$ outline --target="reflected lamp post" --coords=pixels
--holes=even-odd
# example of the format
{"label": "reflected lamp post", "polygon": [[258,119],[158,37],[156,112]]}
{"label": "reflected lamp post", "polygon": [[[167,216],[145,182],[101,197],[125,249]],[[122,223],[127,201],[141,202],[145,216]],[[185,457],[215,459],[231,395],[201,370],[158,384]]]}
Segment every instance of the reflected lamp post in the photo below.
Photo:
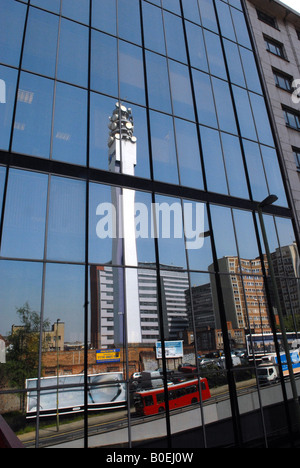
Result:
{"label": "reflected lamp post", "polygon": [[57,319],[56,324],[56,342],[57,362],[57,385],[56,404],[56,410],[57,408],[56,415],[56,419],[57,433],[59,430],[59,355],[58,336],[58,325],[60,321],[60,319]]}
{"label": "reflected lamp post", "polygon": [[293,408],[295,413],[297,424],[297,430],[300,431],[300,412],[299,401],[291,359],[288,344],[283,315],[282,311],[276,279],[268,241],[262,211],[263,207],[268,206],[274,203],[278,198],[277,196],[272,194],[267,197],[261,202],[257,205],[258,213],[262,235],[265,247],[266,254],[268,262],[268,268],[272,286],[276,306],[282,335],[282,340],[286,356],[287,363],[291,385],[292,392],[293,398]]}

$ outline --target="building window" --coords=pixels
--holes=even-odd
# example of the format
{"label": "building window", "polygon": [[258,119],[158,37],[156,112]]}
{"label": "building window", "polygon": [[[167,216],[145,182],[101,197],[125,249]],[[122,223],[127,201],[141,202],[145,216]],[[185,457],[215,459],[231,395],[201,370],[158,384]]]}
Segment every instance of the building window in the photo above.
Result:
{"label": "building window", "polygon": [[281,58],[286,59],[286,55],[285,53],[283,44],[272,39],[267,37],[263,37],[265,38],[266,47],[267,51],[268,51],[273,54],[276,55]]}
{"label": "building window", "polygon": [[293,80],[293,78],[292,76],[282,72],[275,69],[273,69],[273,72],[276,85],[278,87],[289,92],[292,92],[293,90],[292,84]]}
{"label": "building window", "polygon": [[283,108],[284,113],[285,115],[285,119],[287,126],[297,130],[300,130],[300,113],[292,109],[287,108]]}
{"label": "building window", "polygon": [[300,170],[300,148],[292,147],[293,153],[295,158],[297,169],[299,172]]}
{"label": "building window", "polygon": [[278,29],[276,18],[273,17],[261,11],[257,10],[258,19],[263,22],[274,28],[276,28]]}
{"label": "building window", "polygon": [[300,41],[300,30],[296,30],[297,36]]}

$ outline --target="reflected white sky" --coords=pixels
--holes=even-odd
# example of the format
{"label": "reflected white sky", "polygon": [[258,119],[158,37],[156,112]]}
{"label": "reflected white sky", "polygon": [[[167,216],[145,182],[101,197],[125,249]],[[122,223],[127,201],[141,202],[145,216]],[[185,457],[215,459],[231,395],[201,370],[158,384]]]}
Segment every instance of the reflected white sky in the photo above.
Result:
{"label": "reflected white sky", "polygon": [[280,0],[280,1],[296,11],[300,13],[300,5],[299,0]]}

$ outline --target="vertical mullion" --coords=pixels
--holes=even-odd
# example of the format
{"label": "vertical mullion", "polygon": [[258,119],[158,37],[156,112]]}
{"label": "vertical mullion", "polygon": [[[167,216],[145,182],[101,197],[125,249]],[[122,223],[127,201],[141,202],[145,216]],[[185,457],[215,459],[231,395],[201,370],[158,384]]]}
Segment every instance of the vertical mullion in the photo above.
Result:
{"label": "vertical mullion", "polygon": [[[90,184],[88,176],[86,182],[85,221],[85,264],[84,307],[84,448],[88,448],[88,351],[89,349],[88,342],[89,332],[88,334],[89,320],[89,197],[90,195],[89,190]],[[91,74],[91,40],[92,28],[91,30],[92,22],[92,0],[89,1],[89,31],[88,54],[88,87],[87,94],[88,92],[87,101],[87,124],[86,129],[87,133],[86,144],[86,162],[88,168],[89,166],[90,140],[89,132],[90,124],[90,116]]]}

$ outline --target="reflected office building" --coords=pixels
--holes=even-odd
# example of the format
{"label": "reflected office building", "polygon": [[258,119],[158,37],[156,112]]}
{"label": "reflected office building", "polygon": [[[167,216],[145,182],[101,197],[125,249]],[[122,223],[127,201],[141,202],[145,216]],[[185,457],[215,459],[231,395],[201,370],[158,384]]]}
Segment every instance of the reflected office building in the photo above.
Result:
{"label": "reflected office building", "polygon": [[[29,0],[1,0],[0,61],[0,416],[10,421],[25,447],[70,447],[189,448],[295,446],[299,442],[297,401],[300,388],[298,377],[300,300],[299,239],[293,198],[279,141],[244,0]],[[270,385],[262,385],[260,364],[267,361],[277,379]],[[288,345],[293,356],[293,371],[288,377],[285,363],[277,364]],[[76,413],[77,422],[70,441],[70,425]],[[50,436],[43,428],[43,422],[54,426]],[[272,60],[279,60],[273,43]]]}

